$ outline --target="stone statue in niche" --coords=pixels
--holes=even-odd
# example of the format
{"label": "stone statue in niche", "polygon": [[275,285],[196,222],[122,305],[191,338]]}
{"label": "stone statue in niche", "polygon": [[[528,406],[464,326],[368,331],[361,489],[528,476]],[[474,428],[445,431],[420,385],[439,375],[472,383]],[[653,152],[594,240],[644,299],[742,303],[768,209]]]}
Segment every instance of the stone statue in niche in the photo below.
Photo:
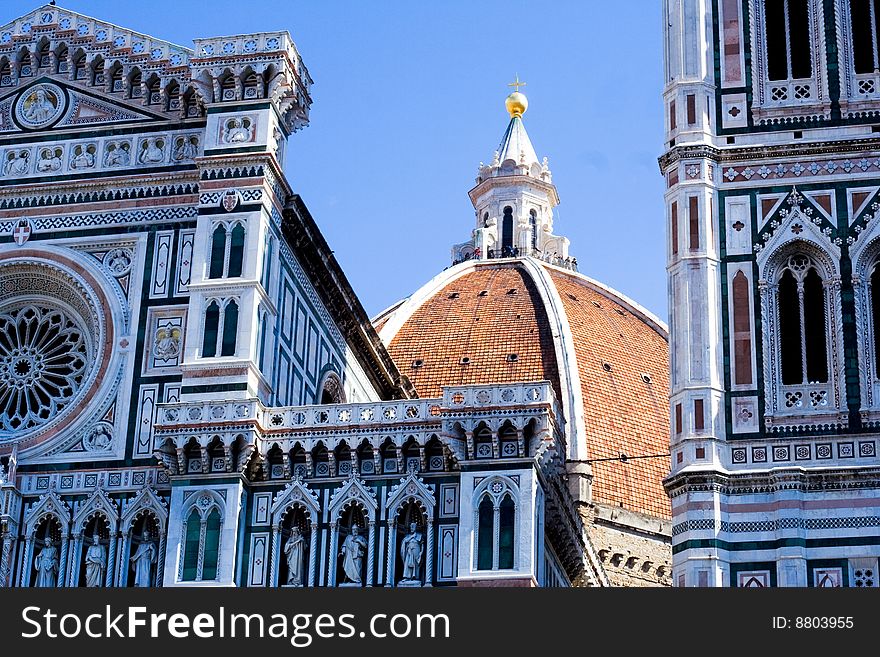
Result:
{"label": "stone statue in niche", "polygon": [[286,559],[288,569],[287,584],[294,586],[302,586],[303,582],[303,564],[305,540],[298,526],[293,526],[291,530],[291,534],[284,547],[284,552]]}
{"label": "stone statue in niche", "polygon": [[35,587],[55,588],[56,581],[59,565],[58,549],[54,546],[51,538],[47,536],[44,540],[44,545],[34,559],[34,567],[36,571],[36,578]]}
{"label": "stone statue in niche", "polygon": [[151,538],[150,530],[145,528],[142,535],[140,544],[135,552],[130,558],[135,573],[134,582],[134,587],[149,587],[152,585],[151,580],[151,573],[152,565],[156,560],[157,548]]}
{"label": "stone statue in niche", "polygon": [[112,143],[107,148],[105,159],[105,166],[112,167],[127,166],[130,161],[130,154],[131,146],[128,142]]}
{"label": "stone statue in niche", "polygon": [[366,539],[359,535],[359,530],[357,525],[353,523],[349,534],[344,541],[340,554],[343,558],[343,568],[345,575],[345,581],[360,584],[362,581],[362,566],[367,547]]}
{"label": "stone statue in niche", "polygon": [[4,175],[23,175],[28,173],[30,160],[29,161],[30,154],[26,149],[19,152],[12,152],[8,153],[6,162],[4,168]]}
{"label": "stone statue in niche", "polygon": [[86,578],[86,587],[99,587],[104,585],[104,578],[106,570],[106,552],[104,547],[100,542],[99,535],[95,532],[92,538],[92,543],[87,550],[85,558]]}
{"label": "stone statue in niche", "polygon": [[143,143],[137,160],[142,164],[152,164],[159,163],[164,161],[164,148],[165,142],[161,139],[146,139]]}
{"label": "stone statue in niche", "polygon": [[63,152],[61,148],[45,148],[40,151],[40,155],[37,164],[37,171],[42,172],[59,171],[62,167],[62,156]]}
{"label": "stone statue in niche", "polygon": [[420,567],[423,554],[422,535],[418,530],[417,523],[413,522],[410,525],[410,531],[402,540],[400,549],[403,566],[402,580],[405,582],[411,582],[418,581],[420,577]]}

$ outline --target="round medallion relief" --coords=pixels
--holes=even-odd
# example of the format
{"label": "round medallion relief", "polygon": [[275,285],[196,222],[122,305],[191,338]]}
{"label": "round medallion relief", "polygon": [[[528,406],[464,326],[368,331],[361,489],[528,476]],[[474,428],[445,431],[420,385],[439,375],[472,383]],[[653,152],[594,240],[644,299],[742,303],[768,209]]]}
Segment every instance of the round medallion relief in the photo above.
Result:
{"label": "round medallion relief", "polygon": [[55,121],[63,114],[67,102],[63,91],[56,85],[49,83],[44,83],[33,86],[21,94],[15,106],[15,117],[25,127],[35,129],[47,126]]}

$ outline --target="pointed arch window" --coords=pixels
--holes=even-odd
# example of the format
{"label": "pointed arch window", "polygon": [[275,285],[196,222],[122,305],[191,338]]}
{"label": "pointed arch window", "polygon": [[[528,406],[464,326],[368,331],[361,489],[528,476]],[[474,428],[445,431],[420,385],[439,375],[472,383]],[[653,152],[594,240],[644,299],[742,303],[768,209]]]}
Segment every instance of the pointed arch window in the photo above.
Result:
{"label": "pointed arch window", "polygon": [[870,279],[870,301],[872,317],[874,356],[874,374],[877,379],[880,379],[880,262],[876,262],[874,266]]}
{"label": "pointed arch window", "polygon": [[752,27],[750,31],[753,93],[753,114],[757,123],[766,123],[784,116],[820,116],[830,118],[830,100],[827,81],[828,77],[825,59],[825,3],[821,0],[749,0]]}
{"label": "pointed arch window", "polygon": [[269,316],[268,312],[264,311],[260,314],[259,329],[259,347],[258,364],[260,371],[265,373],[266,369],[265,359],[267,336],[269,320]]}
{"label": "pointed arch window", "polygon": [[[841,288],[838,265],[840,253],[834,244],[819,246],[811,234],[806,238],[790,241],[777,250],[758,254],[761,319],[760,328],[763,349],[764,421],[769,431],[813,425],[818,421],[834,426],[845,426],[848,418],[841,308]],[[787,220],[807,223],[797,206]]]}
{"label": "pointed arch window", "polygon": [[478,531],[477,570],[492,570],[493,565],[494,543],[494,507],[491,498],[486,494],[481,501],[478,508]]}
{"label": "pointed arch window", "polygon": [[229,277],[238,277],[242,276],[246,233],[244,225],[240,222],[229,225],[221,222],[216,225],[211,236],[211,243],[209,273],[209,279],[215,279]]}
{"label": "pointed arch window", "polygon": [[514,566],[514,549],[515,505],[510,495],[505,495],[499,507],[499,540],[498,569],[512,569]]}
{"label": "pointed arch window", "polygon": [[216,356],[217,350],[217,342],[219,330],[220,307],[217,301],[213,300],[209,305],[206,312],[203,338],[202,357],[212,357]]}
{"label": "pointed arch window", "polygon": [[517,519],[516,498],[517,492],[514,484],[508,478],[495,476],[483,481],[477,488],[474,499],[480,501],[474,509],[474,566],[476,570],[508,570],[516,568],[516,523]]}
{"label": "pointed arch window", "polygon": [[242,224],[238,223],[233,227],[231,234],[231,238],[229,259],[228,274],[229,277],[240,277],[242,273],[243,260],[245,237],[245,231]]}
{"label": "pointed arch window", "polygon": [[222,301],[215,299],[210,301],[205,314],[202,349],[202,357],[226,356],[234,356],[236,352],[237,331],[239,314],[239,307],[237,301],[233,299]]}
{"label": "pointed arch window", "polygon": [[226,305],[224,317],[221,356],[235,356],[239,309],[237,302],[233,300]]}
{"label": "pointed arch window", "polygon": [[183,581],[195,581],[197,577],[199,557],[199,549],[201,530],[201,519],[196,509],[192,509],[187,519],[186,524],[182,578]]}
{"label": "pointed arch window", "polygon": [[769,0],[765,2],[768,79],[772,81],[800,79],[807,79],[812,76],[809,17],[809,0]]}
{"label": "pointed arch window", "polygon": [[218,579],[222,525],[222,511],[218,502],[212,499],[210,493],[202,493],[196,503],[195,501],[185,516],[186,520],[182,529],[181,547],[183,551],[179,567],[178,576],[179,581],[209,581]]}
{"label": "pointed arch window", "polygon": [[815,383],[826,383],[828,379],[827,329],[824,309],[825,303],[823,281],[811,261],[806,255],[795,255],[790,257],[781,277],[778,288],[778,299],[780,331],[780,354],[782,381],[783,385],[799,385]]}
{"label": "pointed arch window", "polygon": [[219,510],[215,507],[208,516],[205,526],[204,551],[203,559],[202,580],[214,580],[217,578],[221,523]]}

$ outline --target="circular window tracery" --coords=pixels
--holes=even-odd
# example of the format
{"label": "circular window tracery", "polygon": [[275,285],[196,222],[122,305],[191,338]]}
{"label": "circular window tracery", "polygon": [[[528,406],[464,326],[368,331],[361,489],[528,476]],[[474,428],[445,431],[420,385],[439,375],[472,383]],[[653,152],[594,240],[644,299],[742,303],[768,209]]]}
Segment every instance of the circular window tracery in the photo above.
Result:
{"label": "circular window tracery", "polygon": [[27,430],[42,424],[57,415],[76,397],[86,377],[91,350],[81,320],[74,319],[73,314],[47,304],[10,307],[0,312],[0,422],[5,430]]}
{"label": "circular window tracery", "polygon": [[105,375],[119,356],[110,346],[114,343],[116,304],[104,292],[104,279],[98,279],[77,260],[61,250],[40,251],[23,249],[0,257],[0,447],[7,442],[15,442],[25,449],[51,439],[70,440],[90,421],[89,399],[107,394],[117,379]]}

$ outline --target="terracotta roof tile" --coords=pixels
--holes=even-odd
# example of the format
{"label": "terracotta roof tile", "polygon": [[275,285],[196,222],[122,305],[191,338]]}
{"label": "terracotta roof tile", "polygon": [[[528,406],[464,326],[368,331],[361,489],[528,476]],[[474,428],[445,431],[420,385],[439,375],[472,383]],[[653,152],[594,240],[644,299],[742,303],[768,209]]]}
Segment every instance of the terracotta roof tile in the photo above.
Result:
{"label": "terracotta roof tile", "polygon": [[[623,305],[588,287],[576,278],[556,270],[549,270],[562,299],[575,342],[584,404],[589,459],[659,455],[665,456],[638,460],[597,462],[592,464],[594,501],[668,518],[671,513],[669,500],[661,484],[669,468],[668,374],[668,342],[663,336]],[[642,378],[648,374],[650,384]]]}
{"label": "terracotta roof tile", "polygon": [[[548,317],[532,280],[521,268],[508,266],[498,268],[482,267],[453,281],[418,308],[392,339],[388,349],[403,374],[408,375],[421,397],[440,397],[442,385],[490,384],[523,381],[550,380],[559,394],[559,380],[553,342]],[[469,364],[461,364],[461,358],[470,358]],[[516,354],[515,362],[508,359],[509,354]],[[412,366],[416,360],[423,361],[419,367]]]}
{"label": "terracotta roof tile", "polygon": [[[515,263],[481,265],[452,281],[417,308],[393,338],[388,349],[401,371],[408,376],[422,398],[439,396],[443,385],[493,384],[521,381],[550,380],[561,399],[558,371],[549,318],[529,273]],[[668,342],[654,328],[624,305],[590,287],[584,279],[547,267],[564,305],[575,343],[586,421],[588,459],[665,455],[668,451]],[[669,518],[671,505],[661,484],[670,464],[667,456],[643,459],[593,462],[593,501]],[[513,363],[508,358],[509,353],[518,355]],[[461,364],[461,358],[470,358],[469,364]]]}

